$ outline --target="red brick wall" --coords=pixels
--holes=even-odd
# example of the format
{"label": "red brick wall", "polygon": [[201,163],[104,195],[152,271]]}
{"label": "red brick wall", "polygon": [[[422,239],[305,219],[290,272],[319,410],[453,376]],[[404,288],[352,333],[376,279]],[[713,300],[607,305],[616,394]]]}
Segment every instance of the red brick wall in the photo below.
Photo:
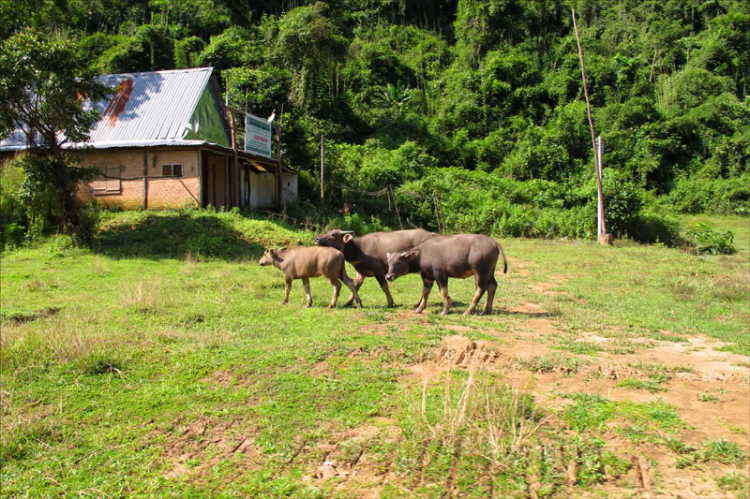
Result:
{"label": "red brick wall", "polygon": [[[162,177],[162,164],[182,164],[183,177],[162,179],[156,178],[148,178],[148,209],[161,209],[169,207],[200,206],[200,189],[198,155],[198,149],[147,149],[148,177]],[[81,166],[118,171],[122,178],[143,177],[143,149],[111,149],[107,150],[82,151],[78,154]],[[78,185],[78,199],[85,201],[94,200],[106,206],[118,206],[128,209],[143,207],[143,179],[121,181],[120,191],[92,191],[91,187],[104,187],[104,179],[99,178],[87,185]]]}

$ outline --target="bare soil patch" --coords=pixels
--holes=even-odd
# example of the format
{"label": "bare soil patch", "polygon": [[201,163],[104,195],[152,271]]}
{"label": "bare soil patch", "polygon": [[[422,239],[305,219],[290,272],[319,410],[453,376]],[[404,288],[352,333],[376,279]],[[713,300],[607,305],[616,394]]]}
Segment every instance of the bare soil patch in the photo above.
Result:
{"label": "bare soil patch", "polygon": [[[678,416],[690,426],[678,437],[689,445],[699,449],[704,441],[723,439],[737,444],[746,452],[750,451],[750,372],[746,357],[719,350],[724,344],[714,339],[701,335],[691,336],[687,342],[672,342],[647,339],[650,348],[627,355],[616,355],[599,351],[595,357],[576,356],[564,351],[555,353],[565,357],[586,358],[590,362],[573,374],[562,369],[549,372],[531,372],[525,366],[523,360],[547,355],[553,352],[539,342],[556,337],[560,332],[551,321],[543,318],[531,318],[514,324],[514,331],[497,335],[503,338],[502,342],[473,341],[463,336],[449,336],[434,350],[434,359],[407,367],[412,381],[436,382],[447,369],[479,368],[492,371],[506,377],[513,386],[532,393],[551,410],[561,409],[571,402],[561,395],[579,392],[600,395],[614,401],[649,403],[661,400],[676,408]],[[708,463],[701,469],[677,469],[675,463],[676,455],[663,446],[653,444],[636,444],[629,440],[622,440],[628,455],[645,455],[659,463],[647,473],[663,478],[660,486],[651,491],[640,490],[657,497],[659,491],[677,490],[686,497],[699,497],[719,490],[715,480],[724,473],[717,464]],[[647,371],[649,365],[671,373],[668,380],[661,385],[667,390],[654,393],[617,386],[625,378],[648,380]],[[584,333],[574,341],[590,342],[607,347],[618,344],[620,339]],[[530,303],[511,309],[523,313],[544,312],[542,306]],[[477,329],[450,327],[454,331],[468,334]],[[707,394],[712,396],[711,401],[704,401]],[[640,338],[630,338],[634,343]]]}
{"label": "bare soil patch", "polygon": [[434,362],[439,365],[467,368],[475,366],[482,366],[495,363],[499,359],[500,355],[496,349],[494,342],[482,341],[473,341],[461,336],[449,336],[442,339],[442,343],[436,354]]}
{"label": "bare soil patch", "polygon": [[508,308],[508,313],[531,315],[544,316],[548,314],[547,310],[546,310],[541,306],[535,303],[528,302],[518,306]]}
{"label": "bare soil patch", "polygon": [[168,479],[194,479],[203,476],[212,468],[227,459],[239,456],[237,464],[245,469],[260,466],[261,451],[254,446],[254,438],[257,433],[257,428],[253,427],[248,428],[234,421],[219,421],[205,417],[200,417],[191,423],[177,426],[165,442],[163,456],[171,465],[171,469],[164,476]]}
{"label": "bare soil patch", "polygon": [[525,321],[521,326],[524,330],[544,336],[545,335],[550,335],[557,334],[561,332],[550,320],[542,318],[533,318]]}
{"label": "bare soil patch", "polygon": [[227,388],[235,381],[236,377],[235,373],[231,371],[221,370],[215,372],[208,376],[202,379],[201,381],[209,385],[211,389],[215,390],[219,388]]}
{"label": "bare soil patch", "polygon": [[555,290],[560,285],[556,283],[544,282],[540,282],[530,286],[531,291],[540,294],[551,296],[564,296],[573,297],[574,295],[568,292]]}
{"label": "bare soil patch", "polygon": [[396,426],[395,420],[379,417],[373,419],[371,423],[339,432],[335,432],[327,439],[316,443],[313,448],[304,449],[312,458],[311,465],[303,481],[309,484],[319,486],[324,482],[331,480],[336,483],[336,489],[343,490],[358,497],[380,497],[382,486],[396,478],[390,470],[392,464],[390,460],[384,460],[373,449],[374,444],[395,442],[402,438],[401,430]]}

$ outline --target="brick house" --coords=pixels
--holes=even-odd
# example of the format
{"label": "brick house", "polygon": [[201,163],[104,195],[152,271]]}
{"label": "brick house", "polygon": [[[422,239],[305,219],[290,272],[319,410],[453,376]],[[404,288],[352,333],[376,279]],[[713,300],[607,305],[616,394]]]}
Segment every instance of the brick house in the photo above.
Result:
{"label": "brick house", "polygon": [[[102,118],[93,126],[88,143],[70,145],[80,165],[97,168],[104,174],[85,185],[79,185],[77,197],[82,201],[96,201],[104,205],[131,208],[161,209],[168,207],[259,207],[274,206],[276,199],[277,161],[232,148],[229,121],[222,105],[221,92],[210,67],[178,70],[108,75],[98,77],[100,81],[116,90],[107,101],[91,104],[99,109]],[[297,199],[297,172],[283,165],[281,180],[282,199],[285,204]],[[0,142],[0,160],[26,148],[26,137],[20,129]]]}

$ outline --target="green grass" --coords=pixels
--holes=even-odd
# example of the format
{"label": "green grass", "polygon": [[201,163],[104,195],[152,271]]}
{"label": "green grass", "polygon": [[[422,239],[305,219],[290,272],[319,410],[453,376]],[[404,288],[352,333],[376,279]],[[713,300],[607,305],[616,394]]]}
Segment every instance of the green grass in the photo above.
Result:
{"label": "green grass", "polygon": [[575,402],[566,408],[562,417],[574,431],[583,432],[591,430],[602,431],[615,425],[621,434],[634,441],[660,441],[659,435],[665,432],[672,432],[688,427],[685,423],[680,419],[674,407],[662,401],[643,403],[638,403],[627,401],[616,402],[600,396],[583,393],[575,393],[567,396]]}
{"label": "green grass", "polygon": [[639,380],[631,378],[625,378],[617,383],[617,386],[622,388],[638,390],[644,390],[648,391],[652,393],[663,392],[668,391],[659,382]]}
{"label": "green grass", "polygon": [[[422,285],[417,275],[401,278],[390,285],[398,309],[388,310],[377,282],[368,278],[360,292],[366,308],[326,310],[332,287],[319,278],[310,281],[315,305],[307,310],[301,283],[295,282],[288,306],[281,306],[284,279],[276,268],[260,268],[256,262],[264,247],[312,243],[312,234],[277,223],[247,218],[235,213],[168,211],[107,214],[91,250],[74,249],[61,236],[3,254],[0,270],[2,495],[299,496],[362,495],[356,487],[337,492],[334,481],[307,480],[333,446],[335,459],[349,464],[365,452],[368,466],[392,477],[381,493],[397,497],[412,489],[425,496],[439,491],[481,496],[491,482],[484,466],[501,466],[494,491],[523,496],[528,477],[539,482],[538,496],[569,493],[559,449],[578,464],[580,487],[594,487],[622,474],[627,458],[599,438],[607,430],[639,442],[656,440],[658,434],[687,431],[679,416],[666,403],[635,404],[611,401],[588,394],[559,416],[502,377],[485,380],[481,393],[497,395],[492,419],[480,417],[487,408],[477,397],[469,407],[477,418],[460,429],[476,447],[463,447],[458,459],[450,432],[434,436],[421,417],[421,385],[406,368],[431,357],[444,336],[460,334],[475,340],[504,341],[531,320],[545,319],[563,332],[558,346],[581,355],[596,355],[613,347],[575,341],[578,330],[609,337],[624,350],[635,337],[669,341],[699,333],[722,339],[734,353],[750,353],[741,325],[748,319],[745,304],[723,285],[739,282],[749,266],[741,257],[695,257],[669,248],[637,246],[605,248],[583,241],[503,240],[511,272],[501,277],[493,316],[460,316],[474,294],[472,279],[450,281],[454,313],[441,319],[439,294],[433,290],[427,315],[418,318],[411,313]],[[468,374],[455,371],[446,412],[444,381],[431,381],[427,389],[428,425],[448,429]],[[506,428],[509,416],[528,425],[550,418],[518,448],[500,447],[506,454],[489,454],[489,428]],[[555,353],[529,360],[528,369],[542,373],[562,370],[573,374],[588,361]],[[544,282],[563,275],[559,288],[569,299],[534,292],[519,274],[521,259],[533,281]],[[347,433],[372,426],[396,433],[392,439],[379,434],[361,440]],[[644,378],[654,382],[671,374],[644,367]],[[688,287],[675,295],[675,283],[684,281]],[[518,411],[498,416],[516,402]],[[459,334],[445,327],[450,325],[467,328]]]}
{"label": "green grass", "polygon": [[701,449],[689,448],[683,449],[677,460],[677,468],[699,468],[706,463],[720,463],[724,465],[734,465],[741,469],[746,469],[745,465],[749,455],[739,447],[736,443],[727,441],[723,439],[709,440],[702,442]]}
{"label": "green grass", "polygon": [[698,396],[698,400],[702,402],[716,403],[719,402],[719,397],[714,395],[707,394],[703,393],[705,394],[699,394]]}

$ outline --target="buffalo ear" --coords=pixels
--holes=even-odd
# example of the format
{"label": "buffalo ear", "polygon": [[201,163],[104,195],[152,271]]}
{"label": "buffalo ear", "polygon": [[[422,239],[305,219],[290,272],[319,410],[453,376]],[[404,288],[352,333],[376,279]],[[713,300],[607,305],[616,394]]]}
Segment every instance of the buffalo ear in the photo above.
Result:
{"label": "buffalo ear", "polygon": [[353,237],[352,234],[346,233],[343,237],[343,239],[344,243],[348,243],[349,241],[353,239],[354,235]]}
{"label": "buffalo ear", "polygon": [[275,254],[276,250],[273,248],[269,248],[267,251],[268,254],[272,256]]}
{"label": "buffalo ear", "polygon": [[410,260],[415,258],[419,256],[420,252],[417,250],[412,250],[410,251],[402,254],[403,258]]}
{"label": "buffalo ear", "polygon": [[288,249],[285,247],[280,247],[279,249],[278,247],[276,251],[284,251]]}

